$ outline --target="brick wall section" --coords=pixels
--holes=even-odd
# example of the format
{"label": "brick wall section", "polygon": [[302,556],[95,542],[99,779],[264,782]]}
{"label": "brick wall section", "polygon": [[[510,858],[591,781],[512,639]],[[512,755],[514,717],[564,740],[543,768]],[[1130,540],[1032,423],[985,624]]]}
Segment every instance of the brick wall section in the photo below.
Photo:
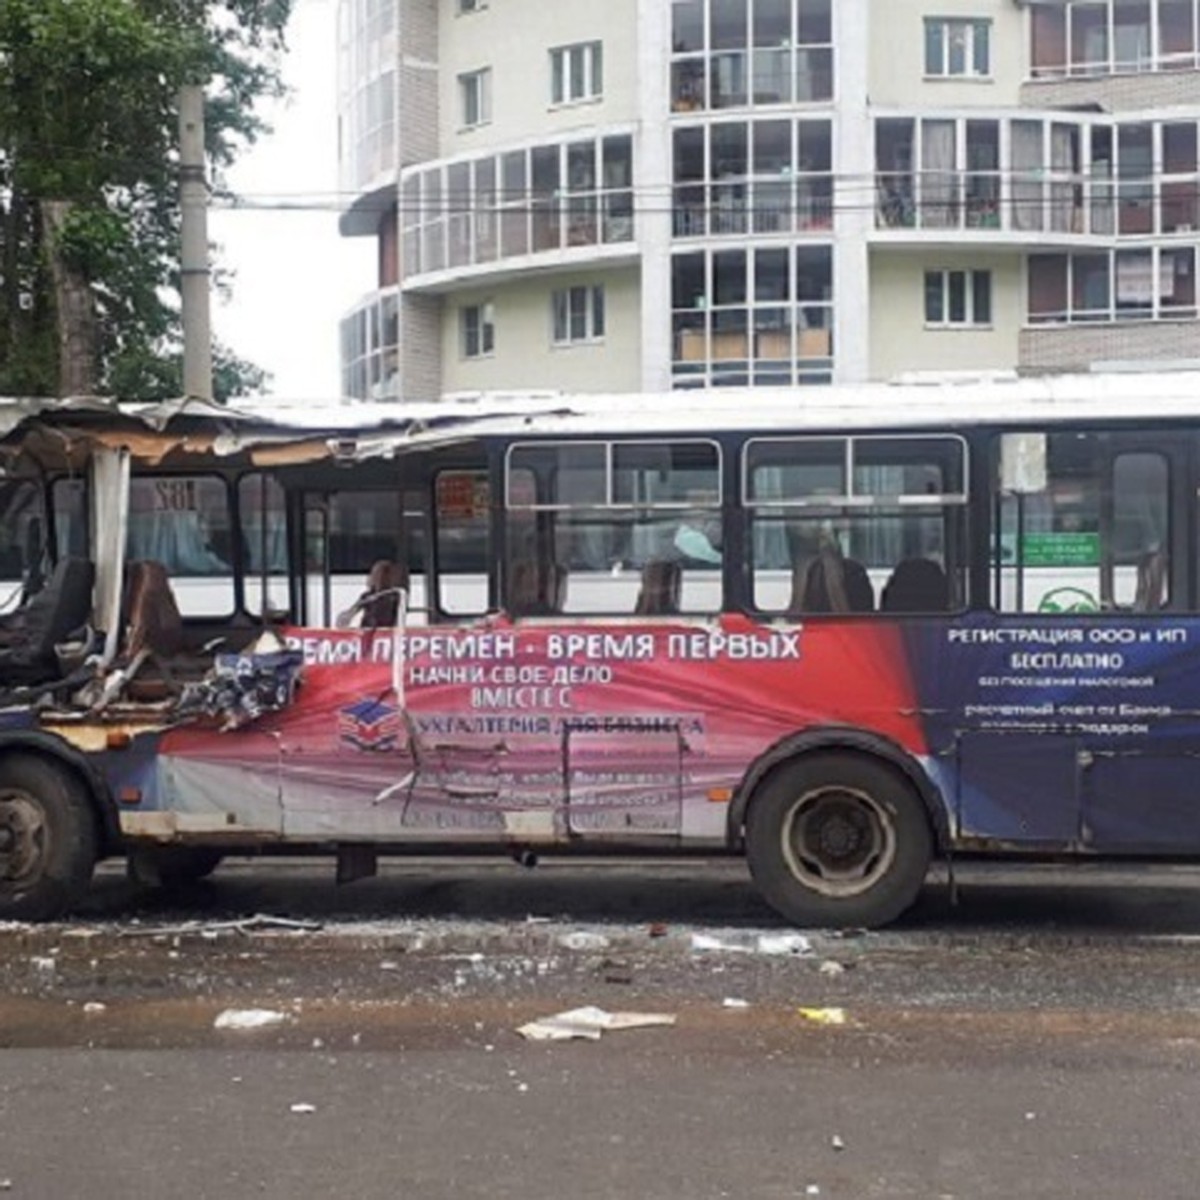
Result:
{"label": "brick wall section", "polygon": [[1019,369],[1025,373],[1088,371],[1094,363],[1133,362],[1196,361],[1200,356],[1200,321],[1172,321],[1151,324],[1033,327],[1022,330],[1019,336]]}
{"label": "brick wall section", "polygon": [[1200,105],[1200,72],[1160,72],[1102,78],[1032,81],[1021,86],[1021,101],[1024,106],[1043,108],[1066,107],[1097,104],[1104,110],[1115,113],[1181,105]]}
{"label": "brick wall section", "polygon": [[407,401],[433,401],[440,398],[443,390],[441,368],[443,302],[440,297],[402,294],[400,316],[400,399]]}
{"label": "brick wall section", "polygon": [[437,157],[439,118],[437,62],[439,55],[437,0],[399,0],[399,48],[400,58],[397,101],[398,161],[401,167]]}

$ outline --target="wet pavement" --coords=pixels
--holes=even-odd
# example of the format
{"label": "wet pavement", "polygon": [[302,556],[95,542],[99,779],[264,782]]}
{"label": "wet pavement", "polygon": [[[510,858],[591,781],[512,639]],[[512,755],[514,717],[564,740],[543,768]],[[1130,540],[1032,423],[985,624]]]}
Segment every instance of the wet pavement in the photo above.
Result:
{"label": "wet pavement", "polygon": [[[175,901],[135,892],[115,868],[104,868],[83,911],[63,925],[0,925],[0,1189],[25,1197],[189,1196],[838,1197],[1194,1196],[1200,1155],[1194,1116],[1200,1094],[1200,869],[974,869],[961,873],[959,904],[935,881],[900,927],[850,936],[787,930],[753,895],[740,862],[551,862],[531,872],[492,859],[386,863],[379,879],[336,889],[327,863],[234,862]],[[606,1033],[599,1042],[526,1043],[514,1031],[523,1023],[582,1005],[674,1015],[674,1026]],[[215,1029],[220,1013],[266,1010],[275,1023],[258,1029]]]}

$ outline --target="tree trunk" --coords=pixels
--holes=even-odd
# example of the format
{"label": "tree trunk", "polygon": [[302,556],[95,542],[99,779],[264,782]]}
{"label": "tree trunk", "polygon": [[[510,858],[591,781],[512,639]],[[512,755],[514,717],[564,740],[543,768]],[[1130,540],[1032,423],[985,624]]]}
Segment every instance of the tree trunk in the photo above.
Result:
{"label": "tree trunk", "polygon": [[45,247],[54,291],[59,345],[59,396],[95,395],[98,355],[98,333],[94,297],[89,283],[85,276],[64,261],[59,249],[59,234],[71,212],[72,204],[68,201],[42,199],[40,203],[45,239]]}

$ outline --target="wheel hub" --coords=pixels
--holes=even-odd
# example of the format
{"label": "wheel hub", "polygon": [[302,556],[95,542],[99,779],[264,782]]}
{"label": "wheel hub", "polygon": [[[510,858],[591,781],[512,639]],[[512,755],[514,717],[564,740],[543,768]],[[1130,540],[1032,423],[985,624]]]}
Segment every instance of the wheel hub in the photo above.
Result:
{"label": "wheel hub", "polygon": [[42,807],[24,792],[10,791],[0,794],[0,882],[19,883],[37,874],[48,850],[48,831]]}
{"label": "wheel hub", "polygon": [[862,815],[848,806],[840,807],[831,804],[812,814],[806,830],[810,847],[824,861],[846,865],[852,862],[865,851],[870,852],[870,830]]}
{"label": "wheel hub", "polygon": [[783,848],[785,857],[795,876],[806,886],[822,894],[844,896],[858,894],[872,887],[890,866],[895,854],[895,838],[891,820],[876,800],[867,793],[840,787],[813,790],[798,798],[783,828]]}

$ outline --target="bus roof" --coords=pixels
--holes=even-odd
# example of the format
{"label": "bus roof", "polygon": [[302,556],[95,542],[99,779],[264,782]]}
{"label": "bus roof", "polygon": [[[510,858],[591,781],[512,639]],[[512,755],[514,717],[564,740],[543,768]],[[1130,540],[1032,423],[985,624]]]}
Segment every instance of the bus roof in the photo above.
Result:
{"label": "bus roof", "polygon": [[[771,435],[884,430],[899,431],[986,426],[1008,427],[1064,422],[1133,422],[1200,420],[1200,371],[1150,373],[1123,373],[919,383],[845,385],[806,389],[727,389],[646,394],[574,395],[528,403],[517,412],[481,409],[473,419],[469,402],[456,408],[457,421],[438,431],[409,430],[402,442],[411,447],[447,438],[460,439],[490,435],[538,439],[562,436],[677,435],[699,437],[725,431]],[[382,432],[375,450],[398,452],[405,448]],[[368,457],[373,448],[365,441],[359,452]]]}
{"label": "bus roof", "polygon": [[492,435],[538,439],[565,436],[708,436],[724,431],[772,434],[924,430],[1070,422],[1170,422],[1200,418],[1200,370],[976,379],[942,378],[892,384],[839,385],[801,389],[730,389],[621,394],[487,393],[424,403],[339,401],[327,404],[303,404],[269,399],[222,406],[189,399],[154,405],[121,405],[102,400],[0,400],[0,439],[21,430],[21,426],[64,425],[104,437],[99,431],[141,430],[161,443],[187,431],[189,445],[198,430],[209,433],[208,452],[225,455],[266,445],[279,449],[293,442],[311,446],[324,440],[329,455],[352,460],[396,455],[408,449]]}

